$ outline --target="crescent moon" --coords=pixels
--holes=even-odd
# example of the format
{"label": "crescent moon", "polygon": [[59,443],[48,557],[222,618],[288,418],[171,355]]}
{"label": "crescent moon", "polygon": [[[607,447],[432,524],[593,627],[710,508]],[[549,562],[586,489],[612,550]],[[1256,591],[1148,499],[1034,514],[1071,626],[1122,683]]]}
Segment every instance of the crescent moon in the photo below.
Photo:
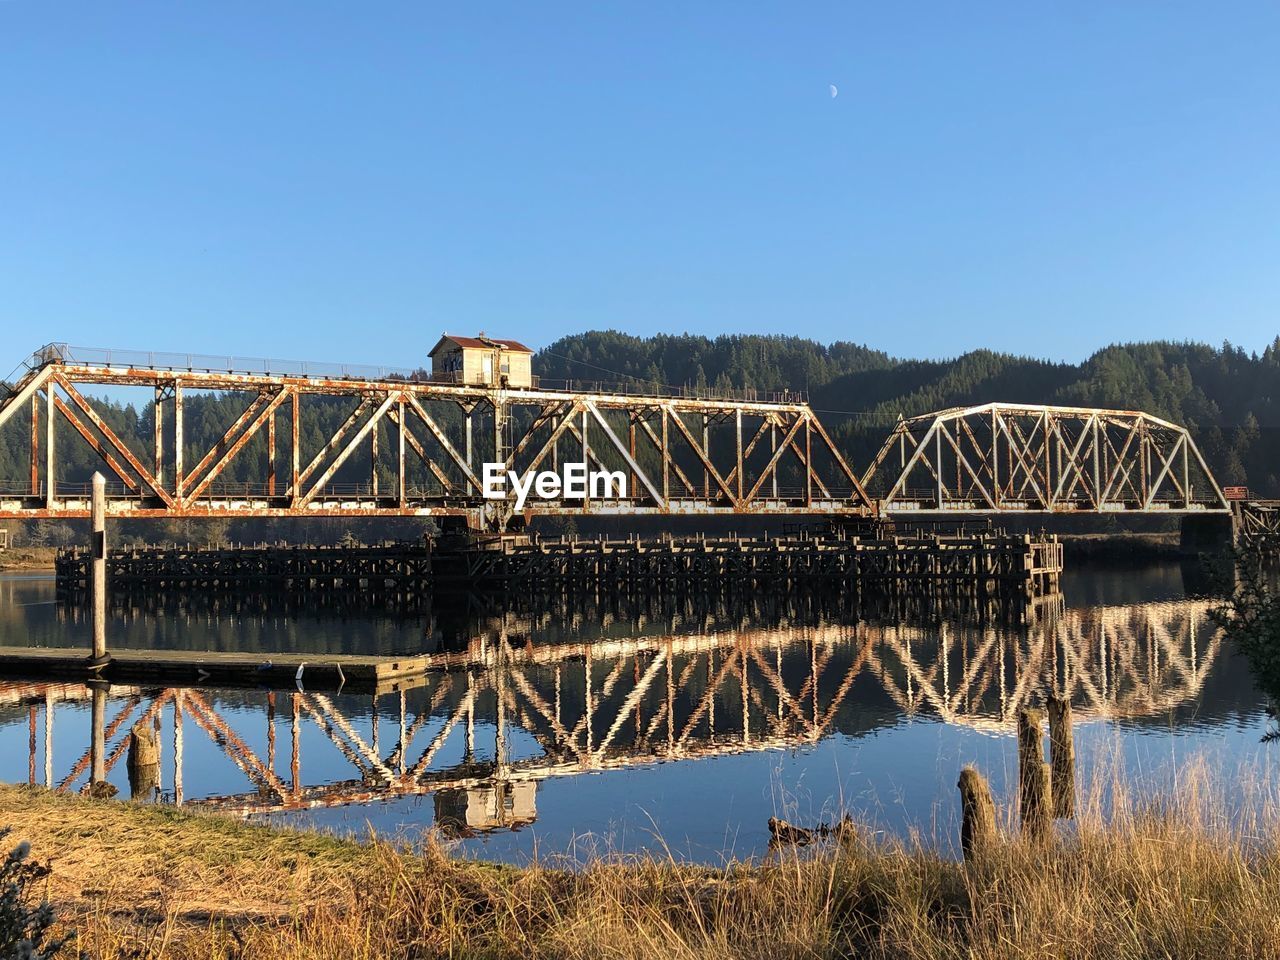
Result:
{"label": "crescent moon", "polygon": [[829,84],[829,89],[830,95],[833,99],[837,97],[839,92],[837,86],[833,84]]}

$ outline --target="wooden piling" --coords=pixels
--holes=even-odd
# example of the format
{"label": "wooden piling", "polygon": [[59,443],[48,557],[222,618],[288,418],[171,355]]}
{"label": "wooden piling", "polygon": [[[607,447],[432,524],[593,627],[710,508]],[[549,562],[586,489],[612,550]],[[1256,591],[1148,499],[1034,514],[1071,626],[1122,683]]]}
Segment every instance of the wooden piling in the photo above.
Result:
{"label": "wooden piling", "polygon": [[961,840],[965,860],[970,861],[980,856],[995,844],[997,837],[994,805],[989,785],[984,777],[972,766],[962,768],[958,784],[961,796],[962,814]]}
{"label": "wooden piling", "polygon": [[[704,588],[711,584],[741,584],[782,590],[795,583],[844,582],[918,598],[979,594],[985,599],[1024,602],[1038,544],[1021,537],[942,536],[861,540],[801,537],[731,538],[702,536],[695,538],[668,538],[645,544],[638,541],[511,538],[448,550],[408,544],[282,549],[268,546],[117,550],[106,556],[106,571],[113,590],[122,593],[156,590],[211,594],[264,590],[292,595],[377,591],[387,594],[419,594],[425,589],[561,589],[609,592],[623,585],[647,591]],[[94,551],[64,551],[55,561],[59,594],[71,596],[92,588]],[[975,579],[975,564],[983,566]]]}
{"label": "wooden piling", "polygon": [[91,665],[104,665],[108,660],[105,635],[106,605],[106,564],[107,556],[105,490],[105,479],[100,472],[95,472],[92,478],[91,516],[92,526],[92,643]]}
{"label": "wooden piling", "polygon": [[1028,764],[1029,788],[1027,794],[1028,802],[1022,814],[1022,835],[1031,844],[1040,847],[1048,846],[1053,838],[1053,809],[1051,764],[1046,761],[1036,766]]}
{"label": "wooden piling", "polygon": [[1053,814],[1054,818],[1069,819],[1074,817],[1075,798],[1074,749],[1071,705],[1069,699],[1057,696],[1049,696],[1047,706],[1049,722],[1051,757]]}
{"label": "wooden piling", "polygon": [[133,725],[127,759],[129,780],[132,798],[136,800],[151,800],[159,783],[160,765],[159,744],[154,722],[143,718]]}
{"label": "wooden piling", "polygon": [[1019,787],[1020,813],[1023,835],[1034,842],[1040,843],[1048,839],[1051,826],[1051,781],[1049,768],[1043,759],[1043,716],[1041,710],[1028,708],[1020,711],[1018,717]]}

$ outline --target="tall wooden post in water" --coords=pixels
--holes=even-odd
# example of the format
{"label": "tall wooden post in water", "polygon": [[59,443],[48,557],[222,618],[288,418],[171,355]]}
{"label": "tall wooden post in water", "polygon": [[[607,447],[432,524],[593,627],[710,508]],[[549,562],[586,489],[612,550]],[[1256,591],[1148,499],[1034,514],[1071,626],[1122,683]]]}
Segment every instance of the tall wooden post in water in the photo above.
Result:
{"label": "tall wooden post in water", "polygon": [[106,533],[105,479],[100,472],[95,472],[92,478],[91,519],[92,525],[92,653],[91,666],[100,668],[108,662],[105,631],[106,607],[106,554],[107,550]]}
{"label": "tall wooden post in water", "polygon": [[1073,818],[1075,810],[1074,753],[1071,705],[1069,698],[1054,695],[1048,698],[1047,705],[1049,720],[1051,756],[1053,814],[1055,818]]}
{"label": "tall wooden post in water", "polygon": [[985,778],[972,766],[962,768],[958,784],[961,795],[962,809],[962,831],[961,836],[964,859],[968,861],[976,859],[993,847],[997,839],[997,834],[994,805],[989,786]]}
{"label": "tall wooden post in water", "polygon": [[1052,798],[1050,770],[1043,760],[1042,728],[1043,714],[1039,709],[1026,708],[1019,712],[1017,720],[1018,739],[1020,812],[1023,834],[1034,842],[1043,843],[1049,839],[1052,824],[1051,811]]}

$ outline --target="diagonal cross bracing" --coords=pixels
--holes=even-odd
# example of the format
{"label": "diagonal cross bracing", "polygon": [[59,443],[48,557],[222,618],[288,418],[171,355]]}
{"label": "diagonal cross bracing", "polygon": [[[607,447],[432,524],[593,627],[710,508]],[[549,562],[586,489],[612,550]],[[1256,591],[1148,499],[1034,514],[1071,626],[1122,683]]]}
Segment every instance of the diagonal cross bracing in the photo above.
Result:
{"label": "diagonal cross bracing", "polygon": [[[1139,411],[991,403],[898,421],[862,481],[874,493],[883,491],[882,511],[889,514],[943,512],[975,513],[1132,512],[1228,512],[1228,504],[1189,433],[1181,427]],[[951,475],[968,480],[951,489],[942,479]],[[923,475],[932,480],[927,492],[912,480]]]}
{"label": "diagonal cross bracing", "polygon": [[[858,477],[808,405],[786,399],[771,402],[529,388],[515,389],[402,379],[347,379],[73,362],[74,350],[63,350],[29,373],[0,401],[0,428],[32,431],[20,444],[32,454],[20,477],[0,477],[0,503],[0,518],[85,517],[89,507],[85,495],[60,495],[88,478],[61,475],[54,419],[71,420],[74,443],[89,442],[129,489],[110,492],[108,511],[117,518],[356,515],[367,517],[469,515],[478,523],[502,524],[511,517],[485,500],[480,467],[490,461],[522,473],[583,459],[623,466],[629,486],[625,496],[597,499],[535,498],[525,505],[526,516],[591,513],[819,515],[858,518],[905,511],[967,513],[1120,511],[1229,512],[1221,491],[1187,431],[1143,412],[993,403],[900,420],[865,475]],[[117,436],[85,399],[85,385],[145,388],[145,405],[167,397],[163,415],[134,434]],[[303,396],[350,399],[355,409],[303,459],[299,411]],[[225,434],[211,437],[193,411],[208,391],[244,393],[254,398]],[[389,457],[371,435],[388,416],[399,434]],[[410,486],[406,474],[420,459],[431,477]],[[182,469],[193,444],[202,444],[194,469]],[[450,439],[460,409],[466,441]],[[34,399],[56,387],[66,403]],[[286,427],[277,431],[277,416],[289,404]],[[249,438],[267,437],[267,456]],[[235,486],[214,482],[233,473]]]}

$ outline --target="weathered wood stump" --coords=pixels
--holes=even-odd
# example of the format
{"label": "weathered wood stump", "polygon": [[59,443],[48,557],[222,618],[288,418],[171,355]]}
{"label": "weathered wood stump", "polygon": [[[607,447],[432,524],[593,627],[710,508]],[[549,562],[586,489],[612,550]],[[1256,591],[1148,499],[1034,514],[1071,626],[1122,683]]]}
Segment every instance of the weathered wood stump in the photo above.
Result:
{"label": "weathered wood stump", "polygon": [[794,825],[787,821],[776,817],[769,817],[768,826],[771,836],[771,845],[779,845],[783,844],[800,846],[807,845],[814,840],[814,831]]}
{"label": "weathered wood stump", "polygon": [[994,846],[997,840],[995,809],[989,785],[985,778],[972,766],[967,766],[962,769],[958,783],[961,796],[962,814],[962,831],[961,836],[964,858],[968,861],[975,859]]}
{"label": "weathered wood stump", "polygon": [[1051,811],[1052,802],[1050,769],[1043,759],[1042,727],[1043,717],[1041,710],[1028,708],[1020,711],[1018,717],[1019,784],[1020,813],[1023,835],[1037,844],[1047,841],[1052,826]]}
{"label": "weathered wood stump", "polygon": [[1075,804],[1074,750],[1071,705],[1069,699],[1052,695],[1047,702],[1049,722],[1052,776],[1053,817],[1069,819],[1074,818]]}
{"label": "weathered wood stump", "polygon": [[82,795],[94,799],[100,799],[104,800],[113,798],[119,793],[118,788],[105,780],[88,782],[81,790]]}
{"label": "weathered wood stump", "polygon": [[159,744],[154,725],[151,721],[146,719],[136,722],[132,728],[127,762],[129,779],[132,799],[153,799],[159,783],[160,767]]}
{"label": "weathered wood stump", "polygon": [[770,849],[786,845],[804,846],[821,839],[835,838],[841,844],[849,843],[856,839],[857,833],[853,820],[847,814],[834,824],[821,823],[813,828],[801,827],[779,818],[769,817],[768,826],[771,836]]}

